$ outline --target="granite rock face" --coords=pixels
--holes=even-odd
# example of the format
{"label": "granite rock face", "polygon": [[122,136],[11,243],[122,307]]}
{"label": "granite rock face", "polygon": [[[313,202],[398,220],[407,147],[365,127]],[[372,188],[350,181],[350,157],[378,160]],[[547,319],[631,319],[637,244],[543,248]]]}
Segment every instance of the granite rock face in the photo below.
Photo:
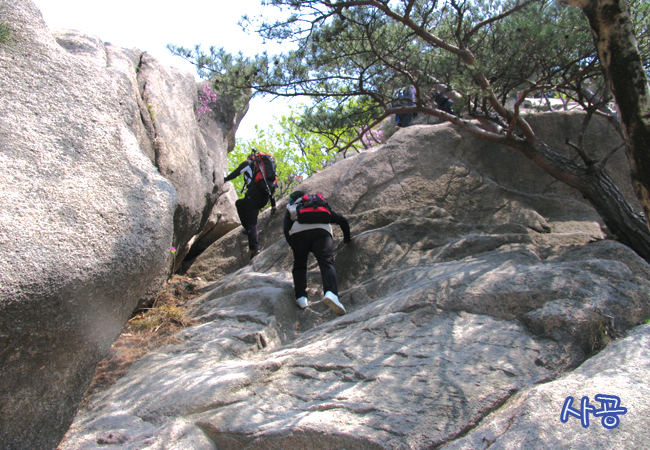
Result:
{"label": "granite rock face", "polygon": [[[215,243],[193,264],[194,275],[216,280],[192,304],[191,314],[201,323],[179,333],[178,342],[147,355],[110,389],[97,395],[78,416],[62,444],[61,449],[323,449],[540,448],[570,448],[573,438],[586,447],[634,449],[650,437],[645,426],[650,408],[642,387],[648,384],[647,325],[641,325],[650,314],[650,266],[627,247],[605,238],[596,215],[580,198],[506,152],[495,155],[446,125],[409,127],[397,133],[385,145],[338,163],[305,181],[303,188],[324,193],[334,208],[349,218],[353,239],[347,246],[335,232],[335,254],[341,300],[349,313],[336,317],[323,302],[318,265],[311,259],[308,276],[310,304],[304,311],[295,305],[291,274],[292,256],[279,228],[283,213],[264,213],[261,222],[265,249],[249,265],[238,253],[244,239],[238,228]],[[588,430],[577,420],[559,421],[565,398],[588,396],[596,408],[595,394],[618,396],[628,412],[615,430],[606,430],[594,416]],[[216,273],[203,255],[220,265]]]}
{"label": "granite rock face", "polygon": [[[182,247],[201,232],[221,196],[224,215],[235,210],[221,184],[229,142],[238,122],[234,114],[227,125],[219,125],[215,113],[196,119],[198,87],[191,74],[163,67],[138,49],[123,49],[102,42],[99,38],[68,30],[49,31],[35,5],[30,0],[9,0],[2,3],[2,19],[12,28],[12,38],[0,48],[0,261],[0,449],[54,449],[72,421],[82,395],[93,376],[97,362],[103,358],[138,302],[157,289],[173,268],[171,246]],[[209,147],[205,140],[206,130],[213,140]]]}
{"label": "granite rock face", "polygon": [[[443,448],[450,450],[491,448],[500,449],[527,448],[536,449],[553,448],[633,449],[646,447],[650,439],[648,427],[650,372],[650,359],[647,354],[650,343],[650,325],[642,325],[633,331],[626,339],[616,342],[571,373],[550,383],[541,385],[517,394],[507,405],[490,416],[478,427],[466,436]],[[588,415],[588,427],[584,429],[580,418],[570,415],[564,424],[559,418],[568,396],[573,397],[572,409],[579,411],[582,398],[587,397],[589,407],[612,410],[624,408],[626,412],[602,416]],[[599,395],[610,397],[603,403],[596,400]],[[617,421],[615,428],[608,428],[603,425],[604,418],[611,427]],[[617,397],[621,403],[616,406],[612,397]]]}
{"label": "granite rock face", "polygon": [[[385,207],[418,209],[430,205],[443,208],[456,219],[470,224],[520,224],[536,232],[535,239],[549,243],[579,243],[603,237],[599,216],[578,192],[552,178],[523,156],[461,131],[449,124],[414,126],[402,129],[383,145],[340,162],[304,182],[301,188],[311,192],[321,192],[338,212],[347,214]],[[213,281],[249,263],[246,239],[238,228],[207,249],[186,271],[189,276],[200,276]],[[560,151],[566,136],[576,136],[580,131],[584,115],[575,113],[547,113],[528,118],[542,138]],[[603,156],[620,143],[620,139],[603,120],[594,120],[589,129],[585,145],[597,155]],[[608,168],[630,203],[641,209],[631,188],[626,154],[619,152],[609,161]],[[261,245],[266,248],[282,238],[283,213],[274,215],[266,211],[261,214],[258,226]],[[285,200],[278,203],[278,210],[283,211]]]}

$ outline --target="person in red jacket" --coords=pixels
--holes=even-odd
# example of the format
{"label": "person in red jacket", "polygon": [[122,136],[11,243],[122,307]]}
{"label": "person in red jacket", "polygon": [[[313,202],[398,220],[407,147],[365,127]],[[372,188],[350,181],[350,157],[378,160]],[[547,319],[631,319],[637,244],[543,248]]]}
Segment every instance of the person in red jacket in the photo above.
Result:
{"label": "person in red jacket", "polygon": [[290,200],[284,220],[283,229],[285,237],[293,252],[294,261],[292,273],[293,277],[296,302],[299,307],[304,309],[308,306],[307,289],[307,263],[309,252],[313,253],[318,262],[322,280],[324,296],[323,301],[335,314],[342,315],[347,314],[345,308],[339,300],[335,266],[334,261],[334,246],[332,234],[332,223],[339,225],[343,233],[345,244],[351,243],[351,239],[349,223],[342,215],[331,210],[320,194],[317,194],[326,206],[317,207],[323,211],[314,223],[301,223],[298,217],[310,197],[299,190],[290,195]]}

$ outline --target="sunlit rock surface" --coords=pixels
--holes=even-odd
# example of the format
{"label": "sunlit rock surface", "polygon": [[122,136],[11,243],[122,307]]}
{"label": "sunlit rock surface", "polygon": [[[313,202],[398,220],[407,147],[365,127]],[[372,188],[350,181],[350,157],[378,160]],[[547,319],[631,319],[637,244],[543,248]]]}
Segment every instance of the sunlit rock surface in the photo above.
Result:
{"label": "sunlit rock surface", "polygon": [[[414,126],[400,131],[384,145],[336,164],[303,183],[305,190],[322,192],[351,223],[353,242],[343,246],[339,232],[335,235],[340,297],[349,314],[336,317],[322,301],[318,266],[313,260],[309,271],[310,305],[305,311],[295,306],[291,275],[292,256],[280,230],[285,199],[275,215],[265,211],[260,222],[265,250],[250,265],[240,249],[246,239],[237,228],[211,246],[191,267],[192,275],[215,280],[193,303],[192,315],[201,322],[178,334],[178,342],[146,356],[111,388],[93,398],[87,410],[79,413],[61,449],[293,449],[570,448],[575,439],[588,448],[637,448],[650,437],[646,426],[650,403],[644,393],[648,384],[647,325],[640,325],[650,314],[650,266],[627,247],[605,238],[595,212],[577,195],[553,181],[525,159],[442,126]],[[588,430],[573,418],[562,424],[559,416],[566,397],[588,396],[596,408],[595,394],[618,396],[627,411],[616,430],[605,430],[594,416]],[[579,127],[579,116],[566,121]]]}
{"label": "sunlit rock surface", "polygon": [[155,59],[136,49],[123,49],[102,42],[99,38],[70,30],[49,31],[36,7],[30,0],[7,0],[0,5],[0,19],[11,28],[11,39],[0,46],[0,361],[0,447],[4,449],[54,449],[69,426],[98,363],[103,358],[138,302],[157,291],[173,268],[171,248],[183,249],[208,224],[214,204],[221,200],[223,216],[233,217],[233,200],[222,187],[221,175],[226,165],[226,154],[237,124],[236,114],[221,128],[218,122],[224,116],[212,111],[203,118],[197,118],[197,85],[192,74],[161,66]]}

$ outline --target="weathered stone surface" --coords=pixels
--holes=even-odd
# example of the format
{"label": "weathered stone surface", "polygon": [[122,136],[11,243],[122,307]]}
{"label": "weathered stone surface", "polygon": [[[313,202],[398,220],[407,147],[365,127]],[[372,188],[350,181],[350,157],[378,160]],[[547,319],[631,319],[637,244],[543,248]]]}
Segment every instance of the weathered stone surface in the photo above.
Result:
{"label": "weathered stone surface", "polygon": [[194,236],[188,243],[181,266],[182,271],[184,265],[190,266],[198,256],[208,248],[215,242],[232,230],[239,226],[239,219],[234,204],[237,199],[237,196],[232,184],[225,184],[222,190],[226,190],[219,197],[210,215],[200,233]]}
{"label": "weathered stone surface", "polygon": [[[216,201],[208,217],[203,217],[200,233],[196,234],[179,249],[175,264],[176,272],[183,264],[188,265],[199,255],[213,243],[225,235],[231,230],[239,225],[239,218],[234,204],[237,199],[237,195],[231,183],[222,184],[222,178],[227,172],[227,163],[225,155],[234,149],[235,143],[235,132],[248,108],[247,104],[242,112],[236,110],[234,98],[228,98],[208,102],[207,106],[210,110],[204,110],[199,113],[199,126],[204,140],[208,148],[226,149],[219,152],[222,157],[219,164],[215,166],[214,176],[220,186]],[[205,95],[202,91],[207,83],[198,83],[197,88],[199,92],[199,102],[202,106],[206,106],[203,102]]]}
{"label": "weathered stone surface", "polygon": [[[616,342],[602,352],[586,362],[572,373],[553,382],[525,390],[515,396],[505,407],[486,418],[480,426],[465,437],[443,448],[447,450],[508,449],[588,448],[593,449],[644,449],[650,441],[650,431],[647,426],[650,409],[650,359],[647,354],[650,347],[650,325],[643,325],[634,330],[626,339]],[[612,429],[607,429],[602,424],[602,417],[589,416],[589,428],[583,428],[579,419],[572,415],[566,423],[560,423],[560,415],[565,399],[569,396],[574,398],[572,407],[579,410],[582,396],[588,397],[590,406],[600,409],[604,406],[595,400],[597,394],[620,397],[621,407],[626,408],[626,414],[618,415],[619,425]]]}
{"label": "weathered stone surface", "polygon": [[[192,75],[173,68],[162,67],[154,58],[145,53],[140,58],[137,73],[137,80],[145,109],[141,111],[154,151],[154,163],[162,175],[170,180],[178,192],[179,203],[174,216],[175,230],[174,245],[177,249],[175,267],[181,262],[189,250],[191,240],[203,231],[218,200],[222,197],[222,210],[230,217],[236,214],[231,196],[223,196],[227,191],[223,189],[222,174],[226,171],[230,137],[237,128],[241,115],[231,111],[231,117],[225,124],[219,121],[228,119],[211,111],[197,119],[198,103],[197,93],[203,84],[195,82]],[[217,108],[218,101],[210,106]],[[210,224],[209,229],[213,228],[215,224]]]}
{"label": "weathered stone surface", "polygon": [[56,29],[54,33],[57,43],[72,54],[100,67],[108,66],[119,71],[119,76],[126,78],[131,86],[134,118],[129,125],[133,128],[141,147],[162,175],[170,181],[177,191],[178,205],[175,211],[173,245],[176,249],[174,267],[178,267],[193,245],[199,243],[193,250],[196,255],[239,223],[234,204],[236,197],[230,186],[222,184],[222,175],[227,169],[227,153],[234,148],[234,135],[245,112],[237,111],[232,98],[220,99],[208,103],[209,110],[199,113],[199,100],[197,94],[202,92],[205,82],[197,83],[191,73],[163,66],[153,57],[136,49],[125,49],[102,43],[99,38],[70,30]]}
{"label": "weathered stone surface", "polygon": [[162,66],[155,58],[136,49],[125,49],[102,43],[99,38],[70,30],[56,29],[54,33],[57,43],[69,52],[99,67],[108,67],[127,80],[131,88],[132,99],[125,99],[134,115],[128,124],[133,130],[143,151],[163,176],[171,182],[177,192],[178,202],[174,215],[174,236],[172,245],[176,250],[172,271],[176,269],[195,243],[194,253],[198,254],[226,232],[239,224],[234,204],[236,199],[231,186],[223,185],[221,176],[227,169],[227,153],[234,148],[234,134],[245,113],[236,110],[231,99],[219,99],[208,104],[209,110],[200,114],[197,92],[201,92],[205,83],[196,83],[192,75],[174,68]]}
{"label": "weathered stone surface", "polygon": [[2,269],[0,273],[0,429],[1,449],[54,448],[72,420],[83,391],[93,375],[96,363],[104,356],[147,285],[167,270],[173,231],[171,217],[176,206],[176,191],[154,168],[139,147],[137,138],[131,126],[136,106],[129,100],[131,85],[111,69],[91,64],[62,50],[45,26],[32,2],[12,1],[3,3],[3,14],[14,30],[12,42],[0,48],[0,165],[0,232]]}
{"label": "weathered stone surface", "polygon": [[[215,175],[220,182],[227,172],[227,161],[223,156],[233,150],[235,145],[235,133],[241,121],[248,109],[248,105],[244,106],[243,111],[238,111],[235,107],[235,99],[227,98],[208,103],[209,110],[200,114],[199,121],[200,130],[208,148],[227,149],[220,152],[223,163],[215,167]],[[217,240],[239,225],[239,218],[234,204],[237,199],[237,194],[231,183],[221,185],[217,201],[205,223],[201,228],[200,233],[194,236],[187,245],[187,253],[184,259],[192,260]],[[200,82],[197,86],[201,102],[205,84]],[[179,254],[178,261],[182,261]]]}
{"label": "weathered stone surface", "polygon": [[[621,331],[649,315],[650,268],[629,249],[610,241],[560,249],[543,259],[524,228],[472,229],[433,209],[425,215],[399,219],[412,211],[366,211],[367,224],[376,213],[392,224],[358,233],[352,245],[340,248],[336,256],[347,315],[338,318],[319,300],[317,267],[312,267],[310,278],[312,304],[304,312],[294,305],[287,244],[281,241],[267,249],[254,264],[222,279],[197,301],[193,314],[203,322],[179,335],[179,342],[146,357],[112,388],[92,401],[89,411],[80,414],[64,442],[63,449],[93,449],[99,441],[114,439],[114,448],[163,449],[171,442],[178,448],[312,448],[425,449],[448,443],[466,434],[517,394],[549,381],[582,362],[598,326]],[[564,397],[534,407],[554,410],[557,417]],[[533,327],[524,318],[543,310]],[[421,239],[433,230],[440,241]],[[572,308],[552,309],[559,302],[571,303]]]}
{"label": "weathered stone surface", "polygon": [[[0,449],[48,449],[56,446],[68,427],[99,360],[103,358],[139,300],[169,275],[172,268],[170,246],[181,246],[200,232],[221,192],[221,176],[236,120],[212,132],[210,122],[199,125],[196,118],[197,87],[192,75],[161,67],[154,59],[136,49],[123,49],[102,43],[99,38],[68,30],[49,31],[39,12],[30,0],[10,0],[2,2],[2,19],[12,27],[12,39],[0,47],[0,261]],[[203,137],[209,131],[214,145],[209,148]],[[225,208],[234,211],[234,206],[223,196]]]}
{"label": "weathered stone surface", "polygon": [[[342,161],[301,184],[304,189],[323,193],[334,208],[345,215],[381,207],[420,208],[424,205],[433,205],[446,209],[455,219],[472,224],[500,224],[517,223],[538,232],[532,236],[536,241],[550,245],[562,243],[582,243],[603,237],[599,217],[577,192],[552,178],[523,156],[460,131],[449,124],[427,126],[414,126],[400,130],[386,144]],[[233,232],[202,254],[187,271],[188,275],[215,280],[248,262],[246,236]],[[575,136],[579,131],[584,115],[572,113],[549,113],[530,119],[539,128],[541,137],[558,146],[558,136]],[[260,243],[266,248],[282,237],[281,228],[284,213],[275,215],[266,210],[259,219]],[[620,142],[620,138],[606,129],[606,124],[599,122],[594,126],[596,139],[585,144],[597,154],[605,155]],[[621,154],[611,159],[620,186],[630,186],[629,171],[624,169],[625,155]],[[628,197],[634,203],[634,193],[627,188]],[[553,116],[558,124],[556,130],[551,126]],[[286,200],[277,207],[283,211]]]}
{"label": "weathered stone surface", "polygon": [[[281,214],[264,213],[261,223],[265,250],[249,265],[237,255],[246,238],[236,228],[206,251],[221,255],[219,279],[194,301],[191,314],[202,323],[178,334],[178,342],[145,357],[111,388],[92,399],[89,408],[78,415],[60,449],[95,449],[110,441],[114,449],[221,448],[254,449],[376,449],[487,448],[491,442],[504,448],[560,448],[582,427],[574,421],[562,425],[558,418],[566,395],[618,394],[628,407],[641,408],[621,421],[636,424],[610,435],[599,432],[602,448],[636,448],[642,418],[650,412],[650,404],[635,399],[632,386],[647,379],[648,355],[631,349],[647,340],[647,326],[633,330],[650,315],[650,266],[624,245],[603,238],[596,215],[582,202],[533,171],[519,180],[497,182],[499,165],[492,166],[458,143],[467,138],[446,127],[412,127],[396,134],[385,146],[338,163],[305,182],[306,189],[323,192],[350,221],[354,241],[344,246],[337,232],[335,253],[341,300],[349,313],[336,317],[321,300],[319,266],[312,260],[308,276],[311,305],[303,311],[294,304],[290,251],[280,232]],[[599,380],[607,360],[613,360],[622,368]],[[630,329],[632,334],[588,360],[614,337],[624,337]],[[597,380],[598,392],[588,390],[587,376]],[[432,158],[421,157],[423,148],[432,151]],[[587,436],[583,441],[592,445],[598,440]],[[197,273],[208,278],[211,267]],[[193,267],[208,261],[200,256]]]}
{"label": "weathered stone surface", "polygon": [[[633,396],[647,379],[647,325],[582,363],[613,336],[621,336],[649,316],[650,267],[625,246],[603,239],[598,217],[581,198],[522,158],[445,126],[418,126],[399,131],[386,145],[339,163],[304,183],[305,189],[323,192],[337,210],[349,217],[355,238],[351,246],[336,246],[342,300],[350,314],[336,318],[320,300],[318,269],[313,264],[309,273],[311,306],[302,312],[293,303],[290,254],[280,232],[281,214],[264,213],[259,226],[265,251],[247,266],[245,236],[210,205],[220,200],[231,204],[233,195],[219,186],[226,161],[216,148],[230,149],[239,117],[226,102],[214,105],[208,119],[196,121],[198,87],[188,75],[163,67],[136,49],[120,49],[78,32],[48,32],[33,4],[26,0],[4,1],[4,18],[12,24],[15,40],[0,49],[0,204],[0,422],[1,449],[54,448],[67,427],[94,369],[140,297],[196,245],[228,233],[191,267],[199,276],[220,280],[195,302],[193,314],[203,322],[180,333],[178,342],[146,357],[112,388],[96,397],[77,419],[61,449],[107,448],[144,449],[283,448],[422,449],[445,445],[466,448],[495,445],[505,448],[558,446],[583,429],[574,420],[560,425],[558,412],[566,395],[618,394],[629,411],[613,433],[580,434],[581,442],[601,448],[637,448],[646,438],[643,419],[650,413],[646,400]],[[540,115],[536,125],[559,143],[580,128],[579,115]],[[587,146],[603,155],[617,144],[612,136],[599,128]],[[179,249],[174,263],[168,248],[173,245]]]}

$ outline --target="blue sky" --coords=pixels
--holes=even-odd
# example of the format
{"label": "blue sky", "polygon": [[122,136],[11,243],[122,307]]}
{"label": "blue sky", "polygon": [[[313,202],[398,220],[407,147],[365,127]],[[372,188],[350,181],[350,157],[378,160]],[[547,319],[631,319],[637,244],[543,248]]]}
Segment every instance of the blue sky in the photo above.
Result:
{"label": "blue sky", "polygon": [[[96,2],[85,0],[33,0],[42,13],[45,21],[50,28],[63,28],[74,29],[98,36],[102,40],[125,48],[136,48],[149,53],[165,65],[178,67],[196,75],[193,66],[179,57],[173,55],[165,48],[168,43],[190,47],[199,44],[207,50],[209,46],[222,47],[232,53],[241,51],[248,56],[263,52],[276,53],[281,51],[281,46],[275,43],[264,43],[260,36],[247,34],[236,24],[242,15],[277,15],[276,8],[262,7],[259,0],[212,1],[198,0],[185,0],[181,2],[165,0],[117,0]],[[246,139],[253,138],[255,123],[264,128],[273,122],[273,116],[280,116],[288,111],[285,100],[266,97],[253,100],[249,111],[240,126],[237,137]]]}

